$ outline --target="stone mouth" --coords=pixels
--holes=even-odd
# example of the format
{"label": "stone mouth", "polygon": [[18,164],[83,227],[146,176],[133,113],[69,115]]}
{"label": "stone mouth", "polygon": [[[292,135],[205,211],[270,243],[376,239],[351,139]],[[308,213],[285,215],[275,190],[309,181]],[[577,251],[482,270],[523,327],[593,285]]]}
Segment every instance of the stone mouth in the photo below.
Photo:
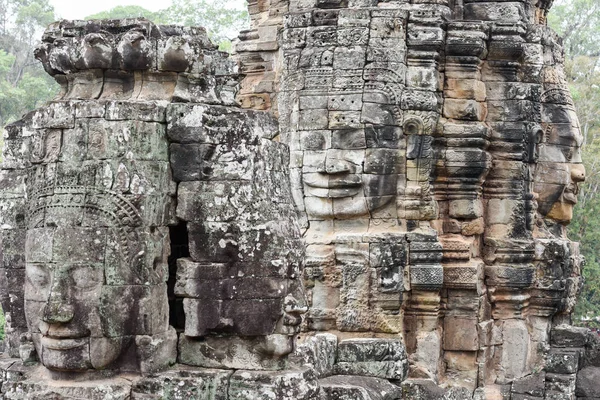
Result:
{"label": "stone mouth", "polygon": [[355,196],[359,193],[362,186],[362,178],[358,175],[351,175],[349,174],[341,176],[330,175],[324,174],[322,177],[308,179],[304,182],[307,188],[307,192],[316,197],[325,198],[342,198]]}
{"label": "stone mouth", "polygon": [[42,347],[53,350],[58,350],[62,351],[69,350],[87,345],[88,343],[88,337],[80,338],[55,338],[43,336],[41,340]]}
{"label": "stone mouth", "polygon": [[563,193],[562,199],[566,202],[564,203],[572,204],[574,205],[578,203],[578,187],[574,184],[570,184],[570,185],[566,187]]}
{"label": "stone mouth", "polygon": [[359,175],[351,174],[347,174],[340,176],[333,174],[323,174],[322,176],[309,178],[304,178],[304,182],[308,187],[320,189],[339,189],[356,188],[362,186],[362,180]]}

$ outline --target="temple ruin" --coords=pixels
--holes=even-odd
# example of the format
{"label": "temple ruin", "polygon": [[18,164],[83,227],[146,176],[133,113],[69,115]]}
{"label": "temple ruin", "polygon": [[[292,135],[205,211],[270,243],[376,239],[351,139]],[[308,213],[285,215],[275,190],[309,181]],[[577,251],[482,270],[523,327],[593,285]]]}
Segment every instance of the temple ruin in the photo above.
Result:
{"label": "temple ruin", "polygon": [[144,19],[57,22],[49,26],[35,55],[63,89],[57,99],[6,127],[3,161],[0,165],[0,298],[6,318],[6,352],[0,360],[1,399],[391,400],[406,399],[507,400],[600,399],[600,336],[569,324],[581,283],[582,255],[566,233],[585,173],[580,154],[582,135],[564,73],[561,39],[545,25],[552,0],[481,1],[477,0],[250,0],[251,29],[241,32],[234,56],[218,51],[203,28],[158,26]]}

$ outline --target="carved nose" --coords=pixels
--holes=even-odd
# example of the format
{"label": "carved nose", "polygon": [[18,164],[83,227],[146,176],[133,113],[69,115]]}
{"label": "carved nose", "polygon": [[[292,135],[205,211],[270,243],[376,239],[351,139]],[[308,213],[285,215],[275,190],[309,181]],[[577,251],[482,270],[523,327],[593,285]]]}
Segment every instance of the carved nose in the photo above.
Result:
{"label": "carved nose", "polygon": [[585,168],[583,164],[571,164],[571,178],[573,182],[581,182],[585,181]]}
{"label": "carved nose", "polygon": [[42,320],[47,323],[51,324],[56,323],[66,323],[72,320],[74,316],[74,310],[73,306],[60,301],[49,301],[46,305],[43,310]]}
{"label": "carved nose", "polygon": [[348,172],[350,171],[350,167],[348,163],[342,160],[336,159],[330,159],[326,161],[325,166],[325,172],[329,174],[332,174]]}

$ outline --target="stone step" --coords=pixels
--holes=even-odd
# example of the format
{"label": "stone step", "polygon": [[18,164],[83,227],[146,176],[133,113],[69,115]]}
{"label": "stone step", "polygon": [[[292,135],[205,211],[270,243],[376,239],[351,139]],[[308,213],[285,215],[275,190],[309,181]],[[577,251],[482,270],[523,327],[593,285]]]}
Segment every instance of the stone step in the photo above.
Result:
{"label": "stone step", "polygon": [[344,375],[337,375],[319,380],[319,384],[321,388],[320,396],[320,400],[397,400],[402,398],[402,389],[385,379],[371,377]]}
{"label": "stone step", "polygon": [[375,338],[362,338],[360,339],[350,339],[341,341],[338,346],[336,364],[334,368],[335,373],[339,375],[352,375],[369,376],[379,378],[397,380],[401,381],[406,379],[408,371],[408,358],[404,344],[400,340]]}

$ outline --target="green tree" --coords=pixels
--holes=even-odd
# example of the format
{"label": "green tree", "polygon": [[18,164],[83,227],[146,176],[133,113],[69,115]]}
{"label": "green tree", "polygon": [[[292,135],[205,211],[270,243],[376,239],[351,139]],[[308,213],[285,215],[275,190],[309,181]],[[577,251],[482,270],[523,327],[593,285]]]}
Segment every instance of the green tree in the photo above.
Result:
{"label": "green tree", "polygon": [[132,5],[128,5],[126,6],[118,6],[113,8],[109,10],[90,15],[84,18],[87,20],[94,19],[113,19],[136,18],[146,18],[150,20],[156,20],[156,13],[148,10],[140,6]]}
{"label": "green tree", "polygon": [[0,127],[19,118],[25,113],[49,100],[57,93],[58,85],[45,72],[39,63],[33,58],[33,51],[41,36],[43,29],[54,20],[54,10],[47,0],[0,0]]}
{"label": "green tree", "polygon": [[597,57],[600,53],[600,49],[597,44],[600,33],[600,2],[597,0],[560,0],[556,1],[548,17],[548,23],[564,40],[566,54],[571,56],[582,55],[593,56]]}
{"label": "green tree", "polygon": [[229,8],[222,3],[215,0],[174,0],[171,6],[157,13],[157,21],[160,23],[175,24],[189,26],[201,26],[206,28],[212,40],[221,46],[231,42],[231,39],[235,38],[240,31],[249,25],[249,18],[246,7],[242,9]]}
{"label": "green tree", "polygon": [[239,31],[247,27],[250,22],[246,8],[241,9],[231,8],[214,0],[174,0],[171,6],[156,12],[152,12],[139,6],[119,6],[107,11],[88,16],[86,19],[112,19],[142,17],[146,18],[158,24],[171,24],[187,26],[200,26],[206,28],[210,37],[222,50],[227,51],[231,50],[231,40],[236,37]]}
{"label": "green tree", "polygon": [[[587,318],[600,316],[600,161],[600,49],[597,44],[600,33],[600,0],[558,0],[548,18],[549,25],[563,37],[565,53],[565,69],[570,89],[577,109],[584,141],[583,148],[583,161],[586,168],[586,183],[581,186],[578,205],[575,209],[574,217],[569,230],[571,238],[580,242],[582,254],[587,258],[582,272],[585,282],[583,290],[575,310],[575,319],[579,322],[585,322]],[[587,322],[587,324],[600,326],[600,322]]]}

